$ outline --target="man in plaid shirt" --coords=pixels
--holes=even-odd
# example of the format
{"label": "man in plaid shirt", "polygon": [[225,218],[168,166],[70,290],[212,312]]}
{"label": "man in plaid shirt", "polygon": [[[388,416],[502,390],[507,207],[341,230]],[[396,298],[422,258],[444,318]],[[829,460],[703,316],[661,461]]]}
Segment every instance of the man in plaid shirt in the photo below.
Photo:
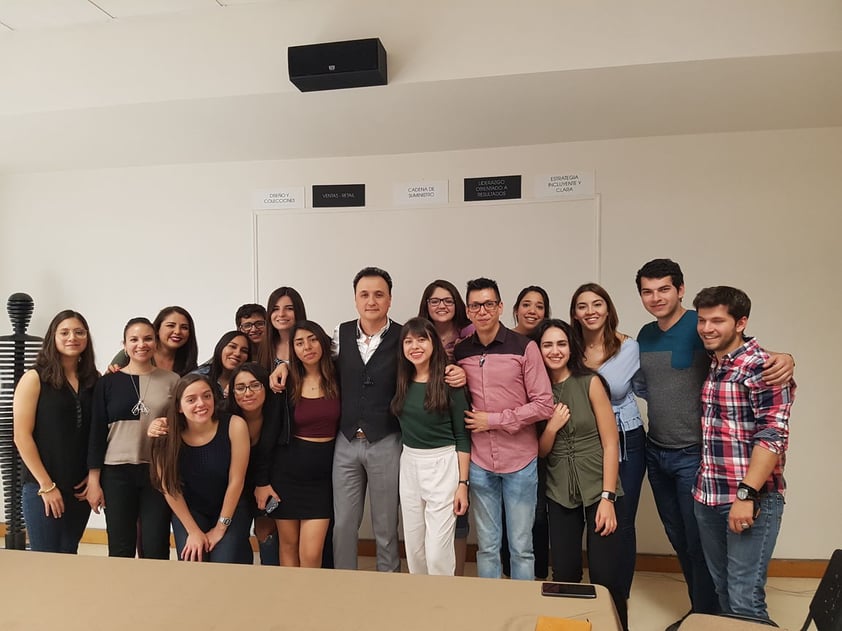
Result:
{"label": "man in plaid shirt", "polygon": [[694,300],[698,318],[697,331],[712,358],[710,371],[701,393],[703,447],[701,464],[693,493],[702,546],[723,612],[769,620],[765,598],[767,571],[779,530],[783,509],[785,484],[783,473],[789,432],[788,424],[796,387],[794,381],[772,387],[762,379],[761,372],[769,356],[754,339],[744,335],[751,306],[750,300],[744,292],[732,287],[720,286],[703,289]]}

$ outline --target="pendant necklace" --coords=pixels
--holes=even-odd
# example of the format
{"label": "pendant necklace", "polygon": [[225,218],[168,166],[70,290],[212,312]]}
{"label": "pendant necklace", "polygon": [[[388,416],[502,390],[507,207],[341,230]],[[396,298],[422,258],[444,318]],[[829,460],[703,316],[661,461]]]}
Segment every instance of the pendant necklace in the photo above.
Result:
{"label": "pendant necklace", "polygon": [[142,397],[139,390],[140,380],[140,375],[138,375],[138,385],[135,385],[133,375],[129,374],[130,380],[135,391],[138,397],[138,401],[131,410],[134,415],[141,416],[149,413],[149,409],[145,404],[143,400],[148,390],[151,378],[147,383]]}

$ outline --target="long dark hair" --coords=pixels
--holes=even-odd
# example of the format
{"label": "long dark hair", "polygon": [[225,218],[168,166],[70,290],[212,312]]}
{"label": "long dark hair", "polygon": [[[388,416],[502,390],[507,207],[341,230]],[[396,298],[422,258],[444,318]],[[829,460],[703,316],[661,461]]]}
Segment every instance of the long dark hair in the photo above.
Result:
{"label": "long dark hair", "polygon": [[322,351],[322,356],[319,363],[319,371],[321,379],[321,386],[325,393],[325,398],[330,399],[338,398],[339,390],[335,367],[331,355],[331,341],[321,326],[313,321],[303,320],[295,323],[291,330],[289,343],[290,347],[290,376],[291,382],[290,395],[293,402],[298,402],[302,397],[302,391],[303,379],[306,371],[304,365],[295,353],[294,344],[295,335],[300,329],[315,335]]}
{"label": "long dark hair", "polygon": [[274,361],[276,356],[275,351],[276,347],[280,341],[280,334],[274,327],[271,322],[272,313],[277,302],[281,297],[288,296],[293,306],[295,321],[302,321],[307,319],[306,309],[302,298],[298,291],[291,287],[283,286],[274,290],[270,295],[267,301],[266,314],[266,332],[263,340],[259,346],[257,361],[271,372],[275,367]]}
{"label": "long dark hair", "polygon": [[78,319],[87,333],[86,346],[78,358],[77,374],[80,390],[94,385],[99,377],[95,364],[93,342],[87,320],[78,312],[70,309],[60,311],[52,320],[44,337],[44,342],[34,361],[33,368],[37,371],[39,378],[57,389],[62,388],[66,382],[66,377],[62,363],[62,357],[56,345],[56,336],[58,328],[62,321],[72,318]]}
{"label": "long dark hair", "polygon": [[237,330],[225,332],[217,343],[214,350],[208,375],[211,382],[216,385],[223,372],[222,360],[221,355],[226,346],[234,339],[238,337],[242,337],[246,340],[247,356],[246,361],[251,361],[251,345],[247,334]]}
{"label": "long dark hair", "polygon": [[469,325],[470,321],[467,315],[465,304],[457,288],[450,282],[446,280],[438,279],[431,282],[425,289],[422,295],[419,307],[418,317],[430,319],[427,301],[438,287],[450,293],[454,301],[454,316],[452,322],[460,331]]}
{"label": "long dark hair", "polygon": [[608,394],[610,399],[610,390],[604,378],[597,372],[587,366],[584,362],[584,348],[582,342],[574,333],[573,329],[570,324],[560,319],[545,319],[537,325],[530,336],[540,348],[541,343],[541,339],[548,329],[553,328],[558,328],[565,334],[568,340],[570,353],[567,365],[570,370],[572,376],[584,376],[591,375],[597,377],[600,381]]}
{"label": "long dark hair", "polygon": [[178,306],[169,306],[161,309],[152,323],[159,346],[162,342],[159,335],[161,326],[167,317],[173,313],[177,313],[185,317],[188,323],[189,329],[189,336],[186,342],[179,348],[175,352],[173,367],[173,372],[183,376],[196,369],[197,365],[198,351],[194,321],[192,317],[188,311],[182,307]]}
{"label": "long dark hair", "polygon": [[429,377],[426,387],[424,406],[426,410],[443,414],[448,412],[450,403],[448,387],[444,380],[447,356],[440,338],[434,326],[427,318],[417,317],[411,319],[402,327],[398,342],[398,363],[396,392],[390,407],[391,413],[398,417],[402,413],[408,389],[416,373],[415,367],[406,357],[403,350],[403,343],[406,338],[411,335],[416,337],[429,339],[432,343],[432,352],[430,360]]}
{"label": "long dark hair", "polygon": [[[181,478],[179,468],[179,457],[182,445],[182,435],[187,427],[186,417],[180,409],[180,402],[185,390],[191,385],[200,381],[205,383],[213,393],[214,387],[206,376],[195,373],[191,373],[184,376],[176,383],[166,416],[167,420],[167,435],[152,438],[150,466],[150,475],[153,487],[158,490],[171,496],[178,496],[182,490]],[[216,420],[216,410],[215,406],[212,417]]]}
{"label": "long dark hair", "polygon": [[584,335],[582,325],[576,318],[576,304],[580,295],[586,292],[591,292],[597,295],[605,301],[607,309],[607,317],[603,332],[603,344],[604,354],[603,363],[618,353],[622,342],[618,339],[617,330],[619,323],[618,312],[608,292],[601,286],[595,283],[587,283],[580,286],[573,294],[570,304],[570,318],[575,334],[584,345]]}

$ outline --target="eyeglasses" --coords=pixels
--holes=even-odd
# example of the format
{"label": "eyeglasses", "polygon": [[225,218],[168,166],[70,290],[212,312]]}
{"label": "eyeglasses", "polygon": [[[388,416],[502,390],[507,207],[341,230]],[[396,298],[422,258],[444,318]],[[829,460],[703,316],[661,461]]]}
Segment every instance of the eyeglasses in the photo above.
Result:
{"label": "eyeglasses", "polygon": [[468,303],[466,306],[467,311],[473,313],[479,312],[483,307],[487,312],[491,312],[494,309],[500,304],[500,300],[489,300],[482,303],[476,302],[472,303]]}
{"label": "eyeglasses", "polygon": [[265,328],[265,321],[257,321],[255,322],[244,322],[239,325],[239,330],[247,333],[253,329],[257,330],[261,330]]}
{"label": "eyeglasses", "polygon": [[437,307],[441,304],[449,308],[454,306],[455,302],[453,298],[434,298],[436,297],[427,299],[428,305],[432,307]]}
{"label": "eyeglasses", "polygon": [[263,390],[263,384],[258,381],[255,381],[248,384],[238,384],[234,386],[234,392],[239,395],[244,395],[247,391],[257,393]]}
{"label": "eyeglasses", "polygon": [[75,329],[62,329],[57,332],[58,337],[65,339],[69,338],[71,334],[78,338],[86,338],[88,334],[87,330],[80,328]]}

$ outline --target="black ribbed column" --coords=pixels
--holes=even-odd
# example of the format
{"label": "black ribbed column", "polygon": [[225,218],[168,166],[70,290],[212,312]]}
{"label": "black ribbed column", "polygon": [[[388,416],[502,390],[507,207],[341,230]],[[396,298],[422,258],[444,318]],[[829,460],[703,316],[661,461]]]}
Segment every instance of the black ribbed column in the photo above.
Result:
{"label": "black ribbed column", "polygon": [[0,336],[0,470],[2,474],[6,528],[5,545],[7,549],[26,549],[26,535],[21,503],[22,483],[22,462],[14,444],[12,404],[14,390],[26,368],[32,365],[42,344],[41,338],[25,334],[34,309],[33,299],[26,293],[15,293],[8,298],[7,309],[14,331],[12,335]]}

